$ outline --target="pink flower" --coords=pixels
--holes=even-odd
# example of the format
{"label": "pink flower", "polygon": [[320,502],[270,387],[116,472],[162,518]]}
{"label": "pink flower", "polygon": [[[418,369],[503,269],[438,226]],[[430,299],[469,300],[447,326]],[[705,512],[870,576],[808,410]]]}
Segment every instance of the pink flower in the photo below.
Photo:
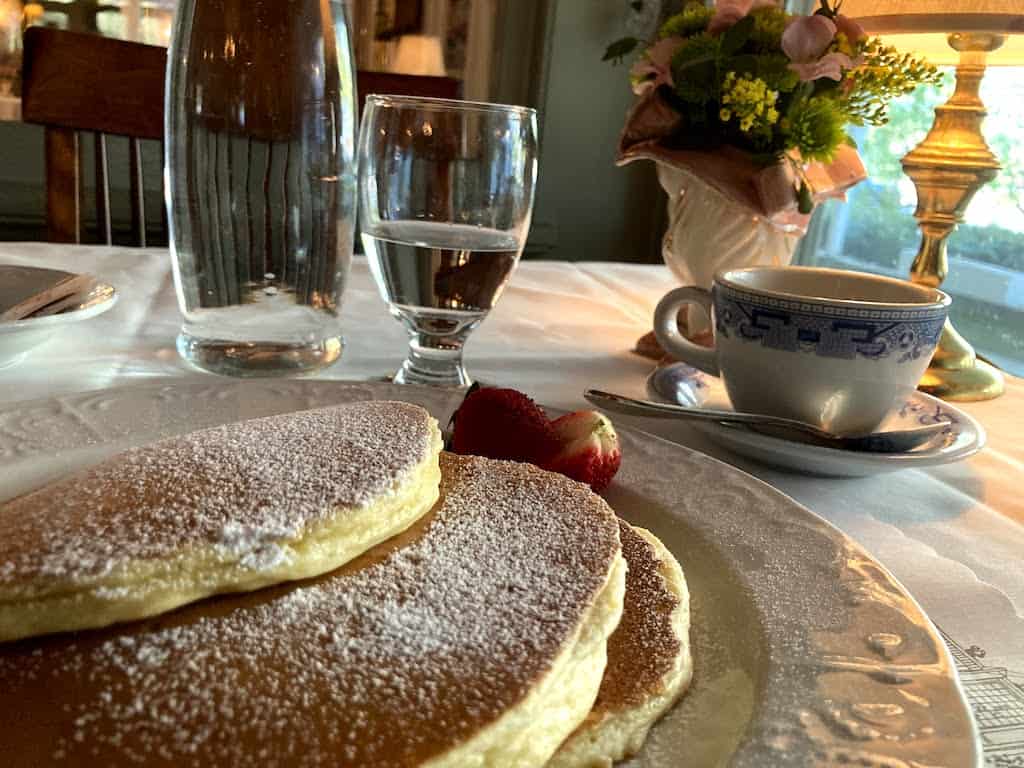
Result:
{"label": "pink flower", "polygon": [[801,81],[807,82],[826,77],[836,81],[842,80],[842,71],[854,67],[854,62],[845,54],[837,52],[832,52],[815,61],[797,63],[792,61],[789,68],[797,73]]}
{"label": "pink flower", "polygon": [[710,21],[707,29],[708,33],[714,35],[722,32],[731,27],[742,18],[748,15],[752,10],[763,7],[771,7],[777,4],[772,0],[716,0],[715,7],[715,13]]}
{"label": "pink flower", "polygon": [[862,27],[854,20],[842,14],[838,14],[834,19],[835,24],[837,28],[837,32],[844,34],[851,43],[855,43],[864,39],[866,34]]}
{"label": "pink flower", "polygon": [[783,50],[793,63],[807,63],[821,57],[830,45],[836,34],[837,28],[833,21],[821,15],[814,15],[800,17],[792,21],[786,28],[783,34],[781,44]]}
{"label": "pink flower", "polygon": [[811,81],[823,78],[828,78],[838,81],[842,79],[842,71],[854,67],[854,62],[848,55],[838,52],[825,53],[835,37],[837,30],[836,23],[822,15],[799,17],[787,26],[782,36],[782,49],[791,60],[790,69],[796,72],[802,81]]}
{"label": "pink flower", "polygon": [[663,84],[674,85],[671,67],[671,63],[673,56],[683,42],[682,38],[676,37],[670,37],[661,40],[646,51],[644,56],[635,63],[630,72],[635,95],[643,95],[652,91]]}

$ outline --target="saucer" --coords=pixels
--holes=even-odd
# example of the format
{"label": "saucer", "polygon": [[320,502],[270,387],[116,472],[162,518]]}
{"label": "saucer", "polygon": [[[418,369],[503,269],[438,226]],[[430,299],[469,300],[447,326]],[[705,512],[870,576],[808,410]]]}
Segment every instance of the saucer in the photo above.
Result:
{"label": "saucer", "polygon": [[0,322],[0,369],[15,365],[31,350],[47,341],[64,326],[94,317],[108,310],[116,303],[117,293],[114,287],[101,281],[97,281],[76,307],[57,314],[27,318],[15,321]]}
{"label": "saucer", "polygon": [[[985,445],[985,431],[973,417],[952,405],[921,392],[914,392],[903,407],[888,416],[878,430],[909,428],[922,424],[945,422],[950,426],[937,439],[914,450],[900,453],[872,453],[826,448],[757,433],[742,427],[709,422],[695,422],[691,425],[716,443],[737,453],[775,467],[806,474],[836,477],[860,477],[907,468],[921,468],[959,461],[978,452]],[[646,382],[650,399],[686,406],[733,410],[722,381],[682,362],[655,369]]]}

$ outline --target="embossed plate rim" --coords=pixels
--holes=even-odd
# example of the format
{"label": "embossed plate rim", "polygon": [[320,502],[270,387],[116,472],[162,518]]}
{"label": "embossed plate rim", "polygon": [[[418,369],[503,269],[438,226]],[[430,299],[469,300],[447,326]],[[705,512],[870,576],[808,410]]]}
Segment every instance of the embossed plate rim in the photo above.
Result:
{"label": "embossed plate rim", "polygon": [[[838,529],[769,485],[725,463],[641,431],[623,428],[624,463],[606,498],[626,519],[652,529],[680,559],[693,584],[696,625],[692,633],[697,669],[693,690],[652,732],[641,753],[627,764],[633,768],[675,768],[681,753],[700,765],[700,756],[718,752],[729,765],[834,764],[839,756],[865,764],[949,766],[981,765],[980,740],[948,651],[922,610],[888,572]],[[405,399],[423,404],[443,419],[458,404],[462,393],[377,383],[286,380],[237,381],[214,379],[181,383],[150,383],[0,406],[0,469],[17,469],[0,475],[0,499],[131,445],[159,436],[247,417],[362,399]],[[912,715],[948,729],[933,736],[922,728],[902,734],[886,724],[851,722],[847,688],[835,682],[851,678],[878,697],[921,684],[931,697],[929,706],[906,704]],[[734,722],[736,739],[722,737],[713,724],[722,717],[713,697],[734,694],[732,673],[741,673],[736,648],[743,644],[757,646],[757,666],[751,670],[749,714]],[[883,641],[895,621],[904,631],[907,650],[893,655],[872,654],[864,639]],[[699,622],[719,609],[729,621],[758,617],[760,624],[726,632],[726,622]],[[699,585],[718,587],[726,605],[720,610],[713,589],[703,593]],[[958,748],[959,758],[950,764],[945,750]],[[722,641],[735,647],[726,653],[716,646]],[[880,615],[887,617],[884,626],[874,626]],[[735,666],[715,670],[718,662]]]}

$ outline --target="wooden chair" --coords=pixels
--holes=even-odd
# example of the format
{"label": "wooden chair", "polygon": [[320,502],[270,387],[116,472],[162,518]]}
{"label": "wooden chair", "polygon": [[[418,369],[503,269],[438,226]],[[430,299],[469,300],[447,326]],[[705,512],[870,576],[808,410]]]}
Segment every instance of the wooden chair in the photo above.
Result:
{"label": "wooden chair", "polygon": [[452,99],[461,98],[462,82],[454,78],[434,76],[411,75],[359,70],[357,74],[358,110],[361,115],[365,95],[373,94],[387,94]]}
{"label": "wooden chair", "polygon": [[[30,28],[25,32],[22,101],[23,121],[46,127],[47,240],[54,242],[83,242],[82,199],[83,193],[80,133],[92,133],[95,147],[96,209],[100,241],[112,244],[107,134],[129,137],[131,222],[134,245],[146,246],[146,218],[140,140],[163,141],[166,48],[46,28]],[[403,75],[392,73],[361,71],[356,74],[358,94],[385,93],[458,99],[462,83],[452,78]],[[166,237],[166,213],[160,205],[162,229]]]}
{"label": "wooden chair", "polygon": [[[107,134],[129,137],[129,160],[131,223],[134,245],[146,246],[146,217],[140,140],[163,141],[164,83],[167,51],[163,48],[47,28],[29,28],[24,37],[22,112],[24,122],[45,125],[47,239],[53,242],[82,242],[83,230],[82,204],[83,190],[80,133],[92,133],[94,144],[97,225],[101,242],[112,244]],[[165,215],[161,214],[162,230],[166,233]]]}

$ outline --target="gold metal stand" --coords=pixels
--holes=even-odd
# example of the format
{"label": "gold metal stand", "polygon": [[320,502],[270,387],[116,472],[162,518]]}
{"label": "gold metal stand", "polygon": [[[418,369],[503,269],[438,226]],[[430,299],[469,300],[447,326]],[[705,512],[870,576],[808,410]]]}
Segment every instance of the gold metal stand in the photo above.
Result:
{"label": "gold metal stand", "polygon": [[[917,187],[918,203],[915,213],[922,233],[921,245],[911,268],[911,281],[937,288],[948,274],[947,238],[963,220],[965,211],[976,192],[997,175],[1001,166],[983,138],[981,126],[986,113],[979,91],[985,68],[986,55],[1003,45],[1004,35],[980,34],[950,34],[949,45],[961,53],[956,73],[956,89],[946,104],[936,108],[935,122],[925,139],[902,160],[903,169]],[[947,320],[935,355],[918,388],[947,400],[962,401],[986,400],[997,397],[1004,392],[1004,378],[997,368],[978,358],[972,347]]]}

